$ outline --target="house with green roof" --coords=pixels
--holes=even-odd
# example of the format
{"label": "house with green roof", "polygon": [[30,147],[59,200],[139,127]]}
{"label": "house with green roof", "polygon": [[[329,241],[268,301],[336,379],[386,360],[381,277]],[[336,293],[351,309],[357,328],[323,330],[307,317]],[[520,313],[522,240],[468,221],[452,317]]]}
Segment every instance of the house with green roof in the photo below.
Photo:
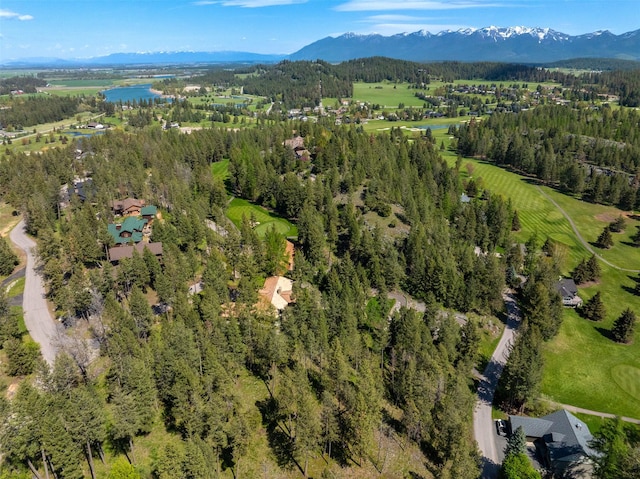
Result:
{"label": "house with green roof", "polygon": [[140,215],[144,218],[148,220],[152,220],[156,216],[157,212],[157,207],[153,205],[149,205],[141,208],[140,213]]}
{"label": "house with green roof", "polygon": [[148,222],[147,219],[129,216],[121,223],[109,224],[108,227],[108,232],[113,238],[116,245],[119,245],[133,243],[139,243],[143,238],[143,230]]}
{"label": "house with green roof", "polygon": [[535,418],[519,416],[509,416],[510,428],[513,433],[519,426],[523,428],[527,441],[533,443],[541,463],[559,477],[564,477],[568,474],[574,479],[584,479],[591,478],[593,473],[593,463],[591,458],[598,454],[590,445],[593,438],[587,425],[569,412],[563,409],[540,418]]}

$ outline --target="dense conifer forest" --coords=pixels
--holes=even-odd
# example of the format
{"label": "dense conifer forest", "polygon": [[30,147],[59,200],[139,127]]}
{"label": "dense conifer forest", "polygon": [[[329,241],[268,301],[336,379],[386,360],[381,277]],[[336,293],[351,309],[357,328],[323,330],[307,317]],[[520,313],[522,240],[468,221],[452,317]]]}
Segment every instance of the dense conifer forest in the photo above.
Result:
{"label": "dense conifer forest", "polygon": [[[309,458],[325,454],[344,466],[365,463],[391,413],[396,417],[395,429],[421,447],[438,477],[476,477],[477,455],[471,436],[471,371],[477,356],[477,327],[471,320],[462,328],[436,305],[486,313],[499,311],[504,272],[495,256],[473,254],[476,244],[487,250],[508,245],[512,211],[502,199],[487,193],[485,200],[460,204],[461,187],[456,170],[447,167],[428,138],[410,142],[400,131],[372,136],[354,128],[288,123],[250,130],[207,129],[187,135],[153,128],[132,134],[113,132],[37,155],[6,154],[0,173],[3,196],[23,210],[29,232],[36,235],[50,298],[65,323],[85,323],[98,346],[106,376],[89,367],[87,356],[74,349],[58,359],[54,368],[37,370],[43,389],[25,385],[10,406],[15,428],[2,434],[8,462],[18,468],[30,464],[44,469],[43,460],[63,477],[82,477],[83,464],[106,447],[127,454],[136,463],[136,441],[158,422],[183,439],[152,466],[158,478],[163,467],[180,467],[188,477],[209,477],[189,472],[209,462],[243,471],[242,457],[259,423],[267,427],[270,443],[283,468],[304,467]],[[227,199],[224,184],[212,178],[210,166],[225,158],[230,158],[230,192],[274,209],[299,224],[299,245],[294,273],[296,302],[278,319],[255,308],[256,293],[278,254],[246,224],[223,239],[205,226],[205,220],[224,221],[221,211]],[[164,220],[154,225],[152,239],[165,245],[161,263],[146,250],[114,268],[105,258],[110,199],[123,195],[146,198],[164,210]],[[392,205],[412,232],[395,236],[362,221],[367,204]],[[401,309],[388,326],[386,292],[402,286],[430,305],[425,316]],[[60,185],[90,171],[96,191],[90,202],[73,201],[63,212],[58,206]],[[241,383],[249,376],[261,380],[270,392],[267,399],[246,412],[240,402]],[[305,133],[305,142],[317,152],[313,165],[301,163],[282,144],[296,131]],[[165,314],[153,314],[144,294],[153,294],[170,309]],[[201,278],[203,293],[190,297],[186,286]],[[53,422],[36,429],[31,419],[43,413]],[[68,411],[80,411],[88,416],[77,426]]]}
{"label": "dense conifer forest", "polygon": [[[159,126],[153,102],[116,107],[78,97],[16,100],[3,118],[17,124],[65,116],[85,101],[108,113],[126,110],[128,126],[34,153],[5,148],[0,163],[0,195],[25,217],[27,231],[36,238],[40,266],[57,319],[74,333],[51,368],[38,360],[17,329],[5,296],[0,294],[0,339],[17,376],[30,374],[34,381],[23,381],[10,402],[0,397],[0,437],[6,477],[108,477],[172,478],[325,477],[384,474],[393,444],[418,456],[403,473],[410,477],[477,478],[481,461],[473,437],[474,369],[480,365],[481,317],[502,315],[504,286],[518,287],[524,323],[501,382],[497,400],[509,411],[521,411],[540,391],[543,343],[558,334],[563,311],[555,284],[561,271],[552,246],[533,235],[523,249],[512,236],[521,226],[510,201],[461,176],[462,155],[454,167],[447,164],[429,129],[409,137],[400,127],[373,133],[356,124],[340,125],[326,117],[314,122],[258,116],[251,128],[206,127],[186,134]],[[453,148],[463,155],[479,157],[532,176],[591,201],[638,208],[638,114],[630,109],[593,108],[576,100],[570,105],[542,105],[530,110],[497,111],[485,119],[450,127]],[[566,84],[572,95],[598,96],[595,87],[585,94],[580,78],[524,65],[442,63],[416,69],[416,64],[377,58],[331,65],[320,62],[291,62],[244,71],[241,80],[223,69],[206,74],[196,81],[238,87],[288,105],[314,105],[323,96],[350,96],[353,81],[393,80],[422,88],[433,78],[532,81],[552,80]],[[285,236],[274,228],[259,236],[256,218],[246,217],[236,226],[223,213],[232,198],[242,198],[296,224],[292,302],[279,314],[260,305],[258,292],[266,279],[285,268]],[[164,245],[161,258],[147,249],[119,261],[109,261],[107,250],[114,242],[107,226],[115,220],[111,201],[137,197],[159,208],[149,239]],[[595,78],[606,93],[615,90],[632,103],[637,86],[632,76],[615,72]],[[212,114],[183,100],[162,107],[165,120],[198,121]],[[91,178],[91,188],[62,202],[61,187]],[[392,298],[407,294],[422,303],[424,312],[393,306]],[[285,142],[300,137],[309,156],[299,157]],[[631,451],[638,442],[619,431]],[[227,162],[228,176],[211,174]],[[2,258],[16,262],[1,242]],[[129,463],[138,470],[125,477]],[[170,88],[175,79],[159,83]]]}

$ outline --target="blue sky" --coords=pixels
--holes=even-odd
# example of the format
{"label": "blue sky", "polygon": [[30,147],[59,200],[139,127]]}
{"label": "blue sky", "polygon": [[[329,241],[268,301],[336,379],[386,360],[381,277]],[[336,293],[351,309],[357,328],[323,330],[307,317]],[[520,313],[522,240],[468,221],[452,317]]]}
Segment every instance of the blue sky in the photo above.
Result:
{"label": "blue sky", "polygon": [[572,35],[604,30],[618,34],[640,29],[640,0],[0,0],[0,60],[34,57],[85,58],[117,52],[202,51],[234,50],[261,53],[291,53],[316,40],[349,32],[391,34],[424,30],[436,33],[441,30],[491,26],[514,26],[547,27]]}

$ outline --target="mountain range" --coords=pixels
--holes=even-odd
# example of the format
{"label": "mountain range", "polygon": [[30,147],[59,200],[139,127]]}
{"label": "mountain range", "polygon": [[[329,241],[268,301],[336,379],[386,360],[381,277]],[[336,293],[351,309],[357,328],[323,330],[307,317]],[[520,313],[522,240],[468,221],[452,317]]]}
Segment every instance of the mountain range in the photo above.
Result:
{"label": "mountain range", "polygon": [[423,31],[385,36],[377,34],[362,35],[349,33],[336,37],[327,37],[310,44],[289,55],[267,55],[245,52],[224,51],[216,52],[187,52],[115,53],[107,56],[69,60],[46,58],[14,60],[2,62],[5,67],[25,67],[34,65],[60,67],[136,65],[159,65],[237,63],[273,63],[283,60],[323,60],[329,62],[340,62],[358,58],[380,56],[418,62],[441,61],[493,61],[513,63],[549,63],[574,58],[610,58],[640,61],[640,30],[633,31],[618,35],[605,31],[573,36],[546,28],[510,27],[506,28],[491,26],[479,29],[468,28],[455,31],[448,30],[433,34]]}
{"label": "mountain range", "polygon": [[528,63],[546,63],[573,58],[611,58],[631,60],[640,60],[640,30],[614,36],[610,31],[600,31],[583,35],[573,36],[545,28],[510,27],[502,28],[492,26],[479,29],[465,29],[454,31],[445,31],[435,34],[424,31],[386,36],[376,34],[360,35],[349,33],[336,37],[327,37],[313,43],[290,55],[290,60],[311,60],[320,59],[330,62],[338,62],[370,56],[382,56],[418,62],[439,61],[490,61]]}

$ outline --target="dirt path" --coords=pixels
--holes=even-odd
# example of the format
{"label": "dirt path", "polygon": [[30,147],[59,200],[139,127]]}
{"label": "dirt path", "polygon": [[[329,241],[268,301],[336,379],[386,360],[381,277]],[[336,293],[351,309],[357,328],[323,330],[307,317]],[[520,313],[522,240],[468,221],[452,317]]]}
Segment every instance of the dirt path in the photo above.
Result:
{"label": "dirt path", "polygon": [[568,214],[551,197],[541,189],[539,185],[536,185],[536,187],[542,195],[554,205],[563,215],[568,221],[576,236],[586,249],[602,262],[615,269],[626,272],[636,273],[640,273],[640,270],[634,269],[628,269],[620,267],[612,263],[605,259],[596,252],[593,248],[581,235],[577,229],[576,225]]}
{"label": "dirt path", "polygon": [[24,220],[21,220],[10,234],[10,238],[14,244],[25,252],[27,259],[25,270],[25,287],[23,297],[23,311],[25,324],[33,340],[39,344],[43,358],[51,365],[53,365],[58,348],[56,344],[61,333],[62,327],[52,316],[47,306],[45,290],[43,281],[36,269],[36,258],[33,249],[37,244],[26,235]]}
{"label": "dirt path", "polygon": [[552,402],[550,400],[550,404],[559,408],[563,408],[570,412],[574,413],[578,413],[612,419],[618,417],[622,420],[622,421],[640,425],[640,419],[630,418],[630,417],[618,416],[614,414],[591,410],[570,405]]}

